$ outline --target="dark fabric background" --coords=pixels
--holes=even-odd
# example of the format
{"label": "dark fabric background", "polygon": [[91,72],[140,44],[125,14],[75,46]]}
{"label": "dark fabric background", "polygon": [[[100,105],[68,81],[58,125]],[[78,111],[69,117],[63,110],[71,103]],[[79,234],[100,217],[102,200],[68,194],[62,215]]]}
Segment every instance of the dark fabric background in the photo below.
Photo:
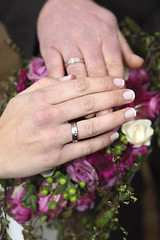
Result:
{"label": "dark fabric background", "polygon": [[[0,0],[0,18],[5,25],[10,35],[14,42],[18,44],[22,49],[24,53],[25,58],[30,58],[35,52],[37,44],[36,37],[36,24],[38,15],[42,7],[46,0]],[[109,9],[114,12],[118,19],[119,20],[123,19],[124,16],[129,16],[136,20],[138,24],[143,27],[144,30],[151,32],[160,31],[160,0],[136,0],[132,1],[126,0],[98,0],[94,1],[101,5]]]}

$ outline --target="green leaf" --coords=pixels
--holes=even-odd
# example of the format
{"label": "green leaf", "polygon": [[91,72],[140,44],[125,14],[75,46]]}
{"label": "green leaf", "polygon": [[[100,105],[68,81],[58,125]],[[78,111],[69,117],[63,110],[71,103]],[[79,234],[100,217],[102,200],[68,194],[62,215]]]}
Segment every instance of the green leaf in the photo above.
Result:
{"label": "green leaf", "polygon": [[47,216],[46,215],[42,215],[41,217],[40,215],[40,226],[42,226],[46,220],[47,218]]}
{"label": "green leaf", "polygon": [[35,213],[37,210],[37,198],[38,200],[37,196],[33,195],[31,195],[30,200],[31,206],[33,209]]}

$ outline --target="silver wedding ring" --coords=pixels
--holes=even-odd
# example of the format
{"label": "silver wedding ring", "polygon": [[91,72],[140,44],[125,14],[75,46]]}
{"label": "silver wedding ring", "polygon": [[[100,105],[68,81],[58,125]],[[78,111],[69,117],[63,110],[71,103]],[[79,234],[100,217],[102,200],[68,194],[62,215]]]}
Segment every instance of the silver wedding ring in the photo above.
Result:
{"label": "silver wedding ring", "polygon": [[72,136],[72,142],[74,143],[78,142],[78,131],[76,122],[71,122]]}
{"label": "silver wedding ring", "polygon": [[71,58],[65,62],[65,68],[66,68],[71,64],[77,63],[81,63],[85,64],[85,62],[83,58],[75,57],[77,58]]}

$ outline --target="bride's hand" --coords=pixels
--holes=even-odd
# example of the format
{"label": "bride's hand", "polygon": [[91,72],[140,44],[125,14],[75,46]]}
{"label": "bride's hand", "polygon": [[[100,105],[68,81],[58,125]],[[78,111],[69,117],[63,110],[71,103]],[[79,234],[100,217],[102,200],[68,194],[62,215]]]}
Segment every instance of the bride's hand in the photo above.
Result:
{"label": "bride's hand", "polygon": [[64,63],[71,58],[79,57],[84,58],[85,64],[81,63],[71,64],[66,69],[68,74],[73,74],[77,77],[94,76],[106,76],[104,75],[116,76],[124,78],[124,66],[123,61],[128,67],[133,68],[140,67],[144,60],[133,53],[122,34],[119,30],[116,18],[113,13],[90,0],[48,0],[44,6],[39,16],[37,29],[41,53],[45,62],[49,75],[53,77],[59,77],[64,76],[65,70]]}
{"label": "bride's hand", "polygon": [[99,150],[105,147],[115,140],[119,135],[112,129],[134,118],[136,114],[134,109],[127,108],[90,119],[82,119],[77,121],[78,135],[78,143],[72,143],[71,125],[68,121],[79,118],[92,113],[122,105],[133,101],[134,95],[133,90],[122,89],[114,84],[118,81],[110,77],[101,77],[97,78],[87,78],[64,81],[60,81],[52,78],[43,78],[15,97],[11,99],[0,119],[0,137],[1,141],[0,148],[0,178],[24,177],[34,175],[49,170],[56,166],[64,163],[73,159],[87,155]]}

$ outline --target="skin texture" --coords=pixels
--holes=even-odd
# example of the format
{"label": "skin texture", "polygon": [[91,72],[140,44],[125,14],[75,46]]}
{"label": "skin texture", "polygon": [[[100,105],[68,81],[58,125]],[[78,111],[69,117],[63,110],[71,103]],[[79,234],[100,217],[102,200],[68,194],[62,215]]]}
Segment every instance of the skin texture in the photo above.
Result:
{"label": "skin texture", "polygon": [[56,166],[71,160],[97,151],[107,146],[113,141],[112,137],[115,132],[113,129],[134,118],[134,114],[126,119],[126,112],[131,108],[128,108],[106,114],[89,119],[78,120],[77,124],[79,143],[72,143],[71,128],[69,121],[96,112],[122,105],[133,101],[134,95],[128,100],[124,100],[124,94],[127,90],[114,85],[113,77],[92,77],[72,80],[72,76],[66,81],[62,81],[50,77],[43,78],[15,97],[11,99],[2,115],[0,119],[0,134],[1,138],[0,151],[1,155],[0,162],[0,178],[7,178],[22,177],[31,176],[49,170]]}
{"label": "skin texture", "polygon": [[134,54],[127,43],[125,39],[119,30],[116,18],[113,13],[90,0],[48,0],[42,9],[38,20],[37,29],[41,53],[44,59],[50,76],[55,77],[60,77],[65,75],[64,62],[71,58],[76,57],[84,58],[86,64],[80,63],[70,64],[66,69],[68,74],[73,74],[77,77],[94,76],[106,76],[104,75],[116,76],[124,78],[124,65],[125,65],[131,68],[135,68],[140,67],[143,63],[143,59]]}

